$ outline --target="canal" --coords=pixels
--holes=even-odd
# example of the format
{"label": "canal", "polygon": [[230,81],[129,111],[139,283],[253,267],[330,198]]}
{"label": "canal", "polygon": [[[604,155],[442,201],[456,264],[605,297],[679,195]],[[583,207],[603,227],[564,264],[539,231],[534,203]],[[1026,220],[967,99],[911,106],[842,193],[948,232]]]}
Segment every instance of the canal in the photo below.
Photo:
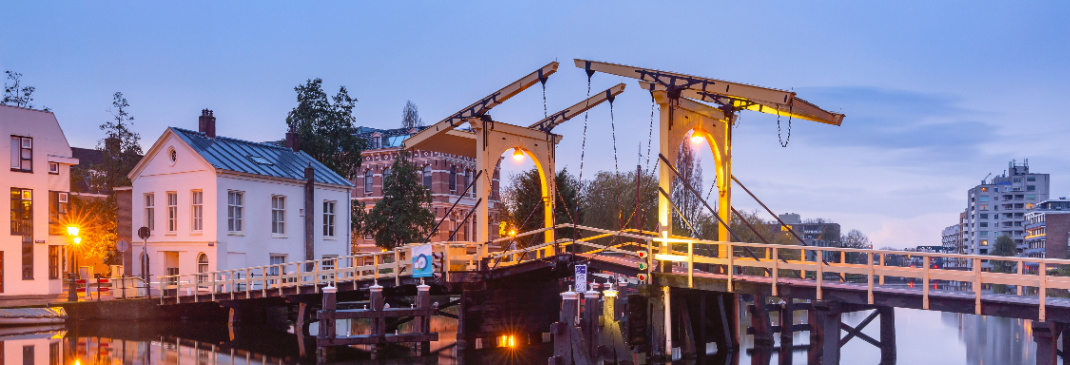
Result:
{"label": "canal", "polygon": [[[233,330],[217,323],[138,322],[118,323],[81,322],[68,326],[0,329],[0,356],[6,364],[315,364],[315,346],[311,339],[295,335],[292,328],[265,328],[248,326]],[[898,364],[1035,364],[1035,345],[1031,339],[1029,321],[994,317],[898,309],[896,319]],[[514,347],[479,344],[482,348],[459,352],[454,346],[455,322],[447,317],[433,322],[432,330],[439,331],[441,338],[432,344],[432,355],[421,358],[405,347],[396,347],[374,359],[368,349],[353,349],[340,353],[338,363],[375,364],[545,364],[552,351],[550,344],[534,339],[514,339]],[[757,356],[759,363],[780,364],[777,351],[766,353],[749,351],[753,346],[749,337],[744,337],[742,350],[734,357],[715,356],[707,359],[677,363],[709,363],[752,364]],[[863,341],[856,339],[846,343],[842,349],[842,364],[876,364],[880,358],[879,349]],[[812,353],[806,350],[810,335],[796,333],[791,364],[807,364]],[[844,322],[855,326],[867,316],[866,312],[844,314]],[[875,322],[864,329],[864,333],[877,337],[880,324]],[[347,330],[361,331],[361,324],[355,324]],[[745,316],[741,316],[741,323],[749,323]],[[801,313],[795,318],[806,318]]]}

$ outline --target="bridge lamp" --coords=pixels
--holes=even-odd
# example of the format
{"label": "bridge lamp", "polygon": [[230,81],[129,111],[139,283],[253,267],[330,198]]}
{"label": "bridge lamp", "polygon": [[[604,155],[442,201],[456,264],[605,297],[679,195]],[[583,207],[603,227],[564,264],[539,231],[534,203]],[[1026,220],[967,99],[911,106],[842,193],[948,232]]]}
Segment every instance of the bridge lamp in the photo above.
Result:
{"label": "bridge lamp", "polygon": [[703,142],[705,138],[704,139],[705,132],[700,129],[695,129],[692,133],[690,139],[693,144],[699,144]]}
{"label": "bridge lamp", "polygon": [[519,149],[515,149],[513,155],[513,159],[518,162],[523,160],[524,158],[524,153]]}

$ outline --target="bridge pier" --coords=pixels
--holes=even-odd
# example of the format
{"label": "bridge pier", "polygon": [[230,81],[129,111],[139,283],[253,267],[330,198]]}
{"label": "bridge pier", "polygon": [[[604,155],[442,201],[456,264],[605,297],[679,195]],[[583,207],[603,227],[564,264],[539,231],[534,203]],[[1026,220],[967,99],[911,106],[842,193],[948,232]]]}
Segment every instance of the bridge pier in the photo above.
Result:
{"label": "bridge pier", "polygon": [[[1037,345],[1036,360],[1036,365],[1053,365],[1057,364],[1058,348],[1058,341],[1061,334],[1064,338],[1062,342],[1067,343],[1065,332],[1066,328],[1065,324],[1053,322],[1041,322],[1033,321],[1031,325],[1034,341]],[[1063,350],[1066,351],[1066,346]]]}

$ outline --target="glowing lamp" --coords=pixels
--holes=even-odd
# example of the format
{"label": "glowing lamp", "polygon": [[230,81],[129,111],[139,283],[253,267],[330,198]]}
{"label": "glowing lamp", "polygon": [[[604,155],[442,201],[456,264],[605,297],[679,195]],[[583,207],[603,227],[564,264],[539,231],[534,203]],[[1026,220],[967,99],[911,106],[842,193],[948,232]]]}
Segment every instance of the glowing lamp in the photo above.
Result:
{"label": "glowing lamp", "polygon": [[514,151],[513,158],[516,161],[522,161],[524,158],[524,154],[521,150],[517,149]]}
{"label": "glowing lamp", "polygon": [[71,236],[78,236],[80,231],[79,227],[75,226],[70,226],[66,227],[68,235]]}
{"label": "glowing lamp", "polygon": [[517,232],[515,229],[513,229],[508,232],[509,236],[516,236]]}
{"label": "glowing lamp", "polygon": [[699,144],[703,142],[704,138],[701,133],[697,132],[696,132],[694,133],[693,133],[690,139],[693,144]]}
{"label": "glowing lamp", "polygon": [[75,236],[73,240],[74,244],[76,245],[80,244],[82,240],[80,236]]}

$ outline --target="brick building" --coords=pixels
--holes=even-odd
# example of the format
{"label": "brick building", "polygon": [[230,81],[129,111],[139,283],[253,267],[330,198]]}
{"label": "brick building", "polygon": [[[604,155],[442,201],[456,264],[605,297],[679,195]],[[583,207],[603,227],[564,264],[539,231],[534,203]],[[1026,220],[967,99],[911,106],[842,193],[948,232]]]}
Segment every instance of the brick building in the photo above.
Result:
{"label": "brick building", "polygon": [[[421,180],[432,192],[432,210],[435,216],[436,223],[442,220],[450,206],[460,198],[456,206],[432,237],[430,241],[473,241],[475,234],[475,212],[464,222],[465,216],[473,210],[477,199],[474,187],[462,197],[465,188],[476,174],[475,159],[437,152],[416,150],[411,158],[421,172]],[[360,172],[352,182],[356,187],[351,198],[364,204],[369,212],[383,196],[383,177],[387,175],[405,139],[420,131],[422,127],[415,128],[381,129],[360,127],[357,134],[368,141],[368,149],[362,152],[363,161]],[[489,212],[489,231],[491,240],[498,238],[498,225],[502,217],[502,212],[499,191],[499,167],[493,172]],[[369,235],[361,236],[353,235],[353,253],[378,251],[374,239]],[[455,237],[448,237],[456,228]]]}
{"label": "brick building", "polygon": [[1063,259],[1068,258],[1067,253],[1070,242],[1070,201],[1061,198],[1057,200],[1049,200],[1038,203],[1035,209],[1025,214],[1025,225],[1026,233],[1025,240],[1026,248],[1024,254],[1029,257]]}

